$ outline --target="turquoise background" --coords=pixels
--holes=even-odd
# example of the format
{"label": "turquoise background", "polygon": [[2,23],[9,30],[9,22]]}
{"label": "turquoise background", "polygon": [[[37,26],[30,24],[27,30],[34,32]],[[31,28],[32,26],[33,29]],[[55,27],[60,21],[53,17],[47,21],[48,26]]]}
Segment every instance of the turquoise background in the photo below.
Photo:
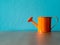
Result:
{"label": "turquoise background", "polygon": [[[37,22],[38,22],[37,18],[39,17],[37,16],[57,16],[60,20],[60,0],[0,0],[0,31],[17,31],[15,30],[19,31],[17,30],[24,31],[37,31],[37,29],[32,23],[28,23],[27,21],[29,17],[33,16],[33,20]],[[54,31],[60,31],[60,22],[58,22],[58,24],[51,30]],[[54,18],[53,17],[52,24],[53,26],[56,22]]]}

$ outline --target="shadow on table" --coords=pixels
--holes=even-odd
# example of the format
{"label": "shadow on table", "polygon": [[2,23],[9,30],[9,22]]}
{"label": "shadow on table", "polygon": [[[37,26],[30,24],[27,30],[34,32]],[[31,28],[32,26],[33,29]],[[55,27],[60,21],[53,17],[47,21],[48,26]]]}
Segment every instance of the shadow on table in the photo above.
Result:
{"label": "shadow on table", "polygon": [[37,31],[36,35],[36,39],[37,45],[49,45],[50,44],[51,36],[52,38],[52,33],[51,32],[47,33],[38,33]]}

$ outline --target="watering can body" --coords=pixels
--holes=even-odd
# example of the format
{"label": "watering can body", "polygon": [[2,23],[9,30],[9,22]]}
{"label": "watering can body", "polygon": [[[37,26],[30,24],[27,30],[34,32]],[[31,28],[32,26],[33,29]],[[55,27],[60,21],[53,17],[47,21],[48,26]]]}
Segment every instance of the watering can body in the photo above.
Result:
{"label": "watering can body", "polygon": [[38,32],[51,32],[51,17],[38,17]]}
{"label": "watering can body", "polygon": [[53,26],[51,26],[51,21],[52,17],[38,17],[38,24],[34,21],[31,19],[34,17],[32,17],[28,19],[28,22],[32,22],[37,28],[39,33],[40,32],[51,32],[51,29],[57,24],[58,20],[58,19],[59,18],[55,17],[57,20],[56,19],[56,24]]}

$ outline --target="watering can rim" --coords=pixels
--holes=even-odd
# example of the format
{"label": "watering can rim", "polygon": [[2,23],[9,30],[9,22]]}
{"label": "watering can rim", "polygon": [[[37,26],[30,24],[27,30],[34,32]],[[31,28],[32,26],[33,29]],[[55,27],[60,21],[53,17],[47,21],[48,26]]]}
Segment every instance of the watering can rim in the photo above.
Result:
{"label": "watering can rim", "polygon": [[39,17],[44,18],[52,18],[52,16],[40,16],[37,18],[41,18]]}

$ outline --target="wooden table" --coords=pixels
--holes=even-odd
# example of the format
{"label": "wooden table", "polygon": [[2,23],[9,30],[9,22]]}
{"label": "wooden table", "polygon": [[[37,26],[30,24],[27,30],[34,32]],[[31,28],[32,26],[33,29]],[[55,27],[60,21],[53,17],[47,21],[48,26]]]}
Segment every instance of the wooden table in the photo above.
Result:
{"label": "wooden table", "polygon": [[56,32],[44,33],[31,32],[0,32],[0,45],[60,45],[60,32]]}

